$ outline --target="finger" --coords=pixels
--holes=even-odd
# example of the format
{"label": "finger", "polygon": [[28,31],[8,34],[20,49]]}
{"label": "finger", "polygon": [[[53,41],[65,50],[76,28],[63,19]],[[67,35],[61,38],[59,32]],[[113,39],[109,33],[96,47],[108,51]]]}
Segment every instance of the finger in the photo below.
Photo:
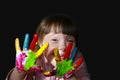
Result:
{"label": "finger", "polygon": [[69,43],[66,49],[63,59],[68,59],[70,55],[71,50],[73,45],[72,43]]}
{"label": "finger", "polygon": [[75,63],[74,68],[78,68],[82,63],[83,61],[83,57],[80,57],[78,61]]}
{"label": "finger", "polygon": [[15,41],[15,47],[16,51],[21,51],[19,42],[19,38],[16,38]]}
{"label": "finger", "polygon": [[47,41],[44,45],[43,43],[43,45],[35,54],[36,57],[42,56],[40,55],[47,49],[48,45]]}
{"label": "finger", "polygon": [[59,53],[58,48],[55,48],[54,50],[54,54],[56,62],[57,62],[61,61]]}
{"label": "finger", "polygon": [[52,76],[56,74],[56,70],[52,70],[54,71],[47,71],[43,72],[44,76],[48,76],[46,77]]}
{"label": "finger", "polygon": [[71,70],[69,71],[64,75],[64,79],[66,80],[68,78],[72,76],[75,71],[76,70]]}
{"label": "finger", "polygon": [[29,35],[30,34],[26,33],[23,45],[23,50],[27,50],[29,45]]}
{"label": "finger", "polygon": [[48,71],[46,71],[43,73],[45,77],[46,75],[48,77],[53,75],[52,72]]}
{"label": "finger", "polygon": [[31,67],[30,70],[32,71],[39,72],[43,72],[43,68],[40,66],[35,65]]}
{"label": "finger", "polygon": [[38,39],[38,35],[36,34],[34,34],[32,41],[30,45],[29,49],[33,51],[35,49],[36,43]]}
{"label": "finger", "polygon": [[74,60],[74,58],[77,52],[77,48],[76,46],[73,50],[72,54],[71,55],[70,60]]}

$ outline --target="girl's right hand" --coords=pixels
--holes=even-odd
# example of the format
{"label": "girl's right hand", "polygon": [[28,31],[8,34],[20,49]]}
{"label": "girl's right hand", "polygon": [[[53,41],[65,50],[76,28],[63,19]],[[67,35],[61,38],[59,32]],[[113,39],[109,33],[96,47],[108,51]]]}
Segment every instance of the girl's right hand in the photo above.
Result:
{"label": "girl's right hand", "polygon": [[35,33],[32,41],[28,49],[29,41],[29,34],[26,34],[25,37],[23,46],[23,50],[21,50],[19,42],[19,38],[16,38],[15,41],[16,57],[16,66],[17,70],[24,71],[32,70],[35,71],[42,72],[42,67],[41,66],[37,66],[35,63],[38,57],[42,55],[43,52],[47,49],[48,45],[48,43],[45,43],[40,49],[35,52],[34,51],[38,38],[38,35],[36,34]]}

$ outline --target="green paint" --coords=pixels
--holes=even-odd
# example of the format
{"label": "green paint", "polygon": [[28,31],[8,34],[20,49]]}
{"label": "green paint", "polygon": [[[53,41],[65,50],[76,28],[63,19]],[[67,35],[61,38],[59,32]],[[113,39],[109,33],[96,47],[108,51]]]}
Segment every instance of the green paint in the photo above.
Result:
{"label": "green paint", "polygon": [[72,68],[73,70],[72,61],[73,60],[69,60],[65,59],[65,60],[57,63],[57,71],[56,75],[59,76],[64,76],[64,74],[71,70]]}
{"label": "green paint", "polygon": [[28,57],[26,61],[25,66],[24,66],[26,70],[30,69],[33,65],[34,66],[36,59],[37,59],[34,52],[33,51],[29,51],[28,53]]}

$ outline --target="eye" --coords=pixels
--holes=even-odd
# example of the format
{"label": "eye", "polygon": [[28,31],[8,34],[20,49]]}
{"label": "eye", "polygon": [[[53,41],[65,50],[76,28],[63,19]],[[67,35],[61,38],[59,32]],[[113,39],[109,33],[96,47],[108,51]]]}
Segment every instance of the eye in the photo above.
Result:
{"label": "eye", "polygon": [[68,39],[67,42],[68,42],[72,43],[76,41],[72,39]]}
{"label": "eye", "polygon": [[56,39],[52,39],[52,41],[59,41]]}

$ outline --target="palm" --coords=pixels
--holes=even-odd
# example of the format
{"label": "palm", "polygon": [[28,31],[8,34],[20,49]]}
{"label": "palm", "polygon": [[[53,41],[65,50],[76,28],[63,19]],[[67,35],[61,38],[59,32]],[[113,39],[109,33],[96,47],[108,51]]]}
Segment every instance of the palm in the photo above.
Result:
{"label": "palm", "polygon": [[75,47],[71,55],[70,57],[70,55],[72,47],[72,43],[68,44],[68,45],[66,49],[66,51],[63,58],[64,60],[61,61],[60,58],[59,53],[57,49],[54,50],[55,58],[57,62],[57,68],[56,75],[59,76],[64,76],[64,78],[68,78],[72,75],[76,68],[78,68],[78,65],[79,67],[83,60],[82,56],[77,62],[78,63],[73,64],[73,61],[75,56],[77,52],[77,47]]}
{"label": "palm", "polygon": [[35,54],[34,50],[36,45],[36,43],[38,39],[38,35],[36,34],[35,33],[32,41],[28,49],[29,41],[29,34],[26,34],[25,37],[23,46],[23,50],[20,49],[19,38],[16,38],[15,41],[16,55],[16,63],[17,69],[21,70],[22,71],[32,70],[36,70],[41,71],[42,69],[42,68],[35,65],[35,63],[38,57],[42,55],[43,51],[48,47],[48,43],[45,43]]}

